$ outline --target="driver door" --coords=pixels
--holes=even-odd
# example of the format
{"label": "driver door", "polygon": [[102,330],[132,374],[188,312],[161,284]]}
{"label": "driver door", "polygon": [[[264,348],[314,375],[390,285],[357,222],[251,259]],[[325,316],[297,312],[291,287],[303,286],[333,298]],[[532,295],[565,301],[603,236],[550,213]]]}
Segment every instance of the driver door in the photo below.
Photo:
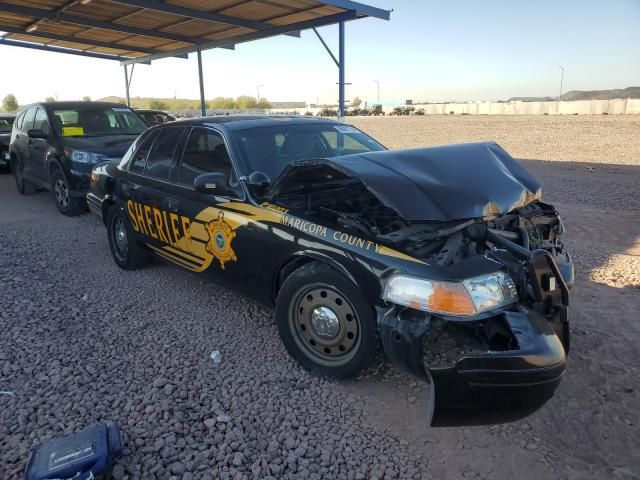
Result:
{"label": "driver door", "polygon": [[[238,182],[223,135],[218,131],[210,128],[194,127],[189,133],[184,150],[172,178],[172,183],[176,186],[171,196],[165,199],[165,208],[183,218],[189,218],[188,241],[188,250],[192,261],[197,262],[199,266],[196,271],[207,272],[216,282],[230,286],[239,283],[244,276],[240,263],[235,241],[238,227],[247,222],[237,209],[243,206],[243,192]],[[194,186],[195,178],[204,173],[223,173],[227,180],[227,192],[221,192],[220,196],[195,191]]]}

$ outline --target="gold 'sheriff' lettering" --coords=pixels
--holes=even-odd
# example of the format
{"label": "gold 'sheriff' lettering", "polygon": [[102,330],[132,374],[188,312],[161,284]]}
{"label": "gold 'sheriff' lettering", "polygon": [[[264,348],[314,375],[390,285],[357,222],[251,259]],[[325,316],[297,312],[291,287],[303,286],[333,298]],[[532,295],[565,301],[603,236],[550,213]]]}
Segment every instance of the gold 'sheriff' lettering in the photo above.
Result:
{"label": "gold 'sheriff' lettering", "polygon": [[178,215],[172,212],[168,214],[166,211],[162,210],[130,200],[127,200],[127,209],[132,226],[135,231],[173,246],[177,248],[189,250],[191,246],[190,219],[185,216]]}
{"label": "gold 'sheriff' lettering", "polygon": [[137,221],[135,209],[134,205],[132,201],[128,201],[127,204],[128,211],[132,226],[136,232],[138,232],[140,228]]}
{"label": "gold 'sheriff' lettering", "polygon": [[148,227],[148,231],[150,236],[155,239],[159,239],[153,229],[152,222],[150,217],[151,213],[151,208],[148,204],[143,206],[144,210],[144,217],[146,221],[146,226]]}
{"label": "gold 'sheriff' lettering", "polygon": [[144,221],[145,223],[144,218],[142,206],[141,204],[129,201],[128,203],[133,203],[135,212],[135,218],[137,219],[137,223],[141,231],[146,235],[148,235],[145,226]]}

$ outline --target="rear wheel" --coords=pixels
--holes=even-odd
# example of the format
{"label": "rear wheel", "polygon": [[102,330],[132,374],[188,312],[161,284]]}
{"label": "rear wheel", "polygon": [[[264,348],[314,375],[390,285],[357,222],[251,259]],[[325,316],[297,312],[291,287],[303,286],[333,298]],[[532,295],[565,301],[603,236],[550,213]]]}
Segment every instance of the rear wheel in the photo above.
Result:
{"label": "rear wheel", "polygon": [[69,216],[75,216],[81,214],[84,210],[84,206],[81,201],[71,196],[71,193],[67,179],[59,168],[55,168],[51,175],[51,188],[58,210],[63,214]]}
{"label": "rear wheel", "polygon": [[145,265],[150,262],[150,255],[144,248],[142,244],[133,238],[133,233],[129,225],[128,220],[120,210],[115,205],[108,210],[106,224],[109,244],[112,255],[117,265],[126,270],[133,270]]}
{"label": "rear wheel", "polygon": [[337,377],[352,377],[357,375],[375,359],[378,345],[378,338],[374,310],[365,300],[362,294],[352,282],[341,274],[327,265],[316,263],[312,263],[303,266],[291,274],[284,283],[279,293],[276,308],[276,320],[281,338],[290,354],[306,368]]}
{"label": "rear wheel", "polygon": [[35,186],[24,178],[24,166],[22,161],[18,158],[13,158],[13,169],[16,186],[19,193],[23,195],[27,195],[31,194],[35,192]]}

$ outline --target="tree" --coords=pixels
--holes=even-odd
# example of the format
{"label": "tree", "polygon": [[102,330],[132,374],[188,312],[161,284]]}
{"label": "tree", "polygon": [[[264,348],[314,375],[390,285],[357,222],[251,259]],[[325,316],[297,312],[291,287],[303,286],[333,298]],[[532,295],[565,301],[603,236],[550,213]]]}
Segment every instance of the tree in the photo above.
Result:
{"label": "tree", "polygon": [[164,110],[168,109],[168,105],[164,102],[160,100],[154,99],[155,100],[151,100],[150,105],[149,103],[151,109],[160,110]]}
{"label": "tree", "polygon": [[262,109],[270,109],[271,107],[271,105],[269,101],[265,98],[261,98],[257,104],[257,108]]}
{"label": "tree", "polygon": [[83,96],[82,100],[85,101],[91,101],[91,97],[89,96]]}
{"label": "tree", "polygon": [[53,102],[57,100],[55,98],[51,96],[47,96],[45,99],[46,102]]}
{"label": "tree", "polygon": [[225,108],[224,106],[225,102],[225,98],[220,96],[219,96],[214,98],[214,99],[207,103],[209,108],[214,109],[220,109]]}
{"label": "tree", "polygon": [[4,111],[10,112],[14,112],[19,109],[19,105],[15,95],[11,94],[7,94],[4,98],[2,102],[2,107]]}
{"label": "tree", "polygon": [[239,96],[236,101],[237,107],[239,109],[253,109],[257,108],[257,101],[255,97],[243,95],[244,96]]}
{"label": "tree", "polygon": [[362,104],[362,100],[358,97],[355,97],[351,102],[351,106],[354,107],[358,107]]}

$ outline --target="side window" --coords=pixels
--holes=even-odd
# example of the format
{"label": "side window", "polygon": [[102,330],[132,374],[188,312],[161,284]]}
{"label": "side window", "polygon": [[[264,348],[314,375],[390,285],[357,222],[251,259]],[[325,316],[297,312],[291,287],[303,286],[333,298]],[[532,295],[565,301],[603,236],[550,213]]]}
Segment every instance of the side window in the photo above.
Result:
{"label": "side window", "polygon": [[222,137],[219,133],[209,130],[200,128],[196,128],[192,130],[186,143],[180,166],[179,177],[179,182],[185,185],[192,186],[196,177],[204,173],[220,172],[225,174],[230,183],[234,182],[232,175],[233,170],[229,155]]}
{"label": "side window", "polygon": [[144,170],[148,153],[154,140],[157,135],[157,130],[150,132],[147,136],[142,142],[140,146],[133,156],[129,168],[130,172],[142,174]]}
{"label": "side window", "polygon": [[48,120],[47,115],[44,109],[38,107],[36,114],[33,128],[42,130],[45,134],[50,135],[51,133]]}
{"label": "side window", "polygon": [[147,158],[145,170],[145,174],[151,177],[168,180],[171,169],[175,151],[177,146],[184,131],[184,128],[162,128],[159,132]]}
{"label": "side window", "polygon": [[32,129],[36,111],[36,107],[30,107],[26,112],[24,116],[24,119],[21,126],[21,130],[26,132],[31,129]]}
{"label": "side window", "polygon": [[21,130],[21,126],[25,115],[25,112],[23,111],[21,112],[20,112],[16,119],[14,123],[14,127],[18,130]]}

